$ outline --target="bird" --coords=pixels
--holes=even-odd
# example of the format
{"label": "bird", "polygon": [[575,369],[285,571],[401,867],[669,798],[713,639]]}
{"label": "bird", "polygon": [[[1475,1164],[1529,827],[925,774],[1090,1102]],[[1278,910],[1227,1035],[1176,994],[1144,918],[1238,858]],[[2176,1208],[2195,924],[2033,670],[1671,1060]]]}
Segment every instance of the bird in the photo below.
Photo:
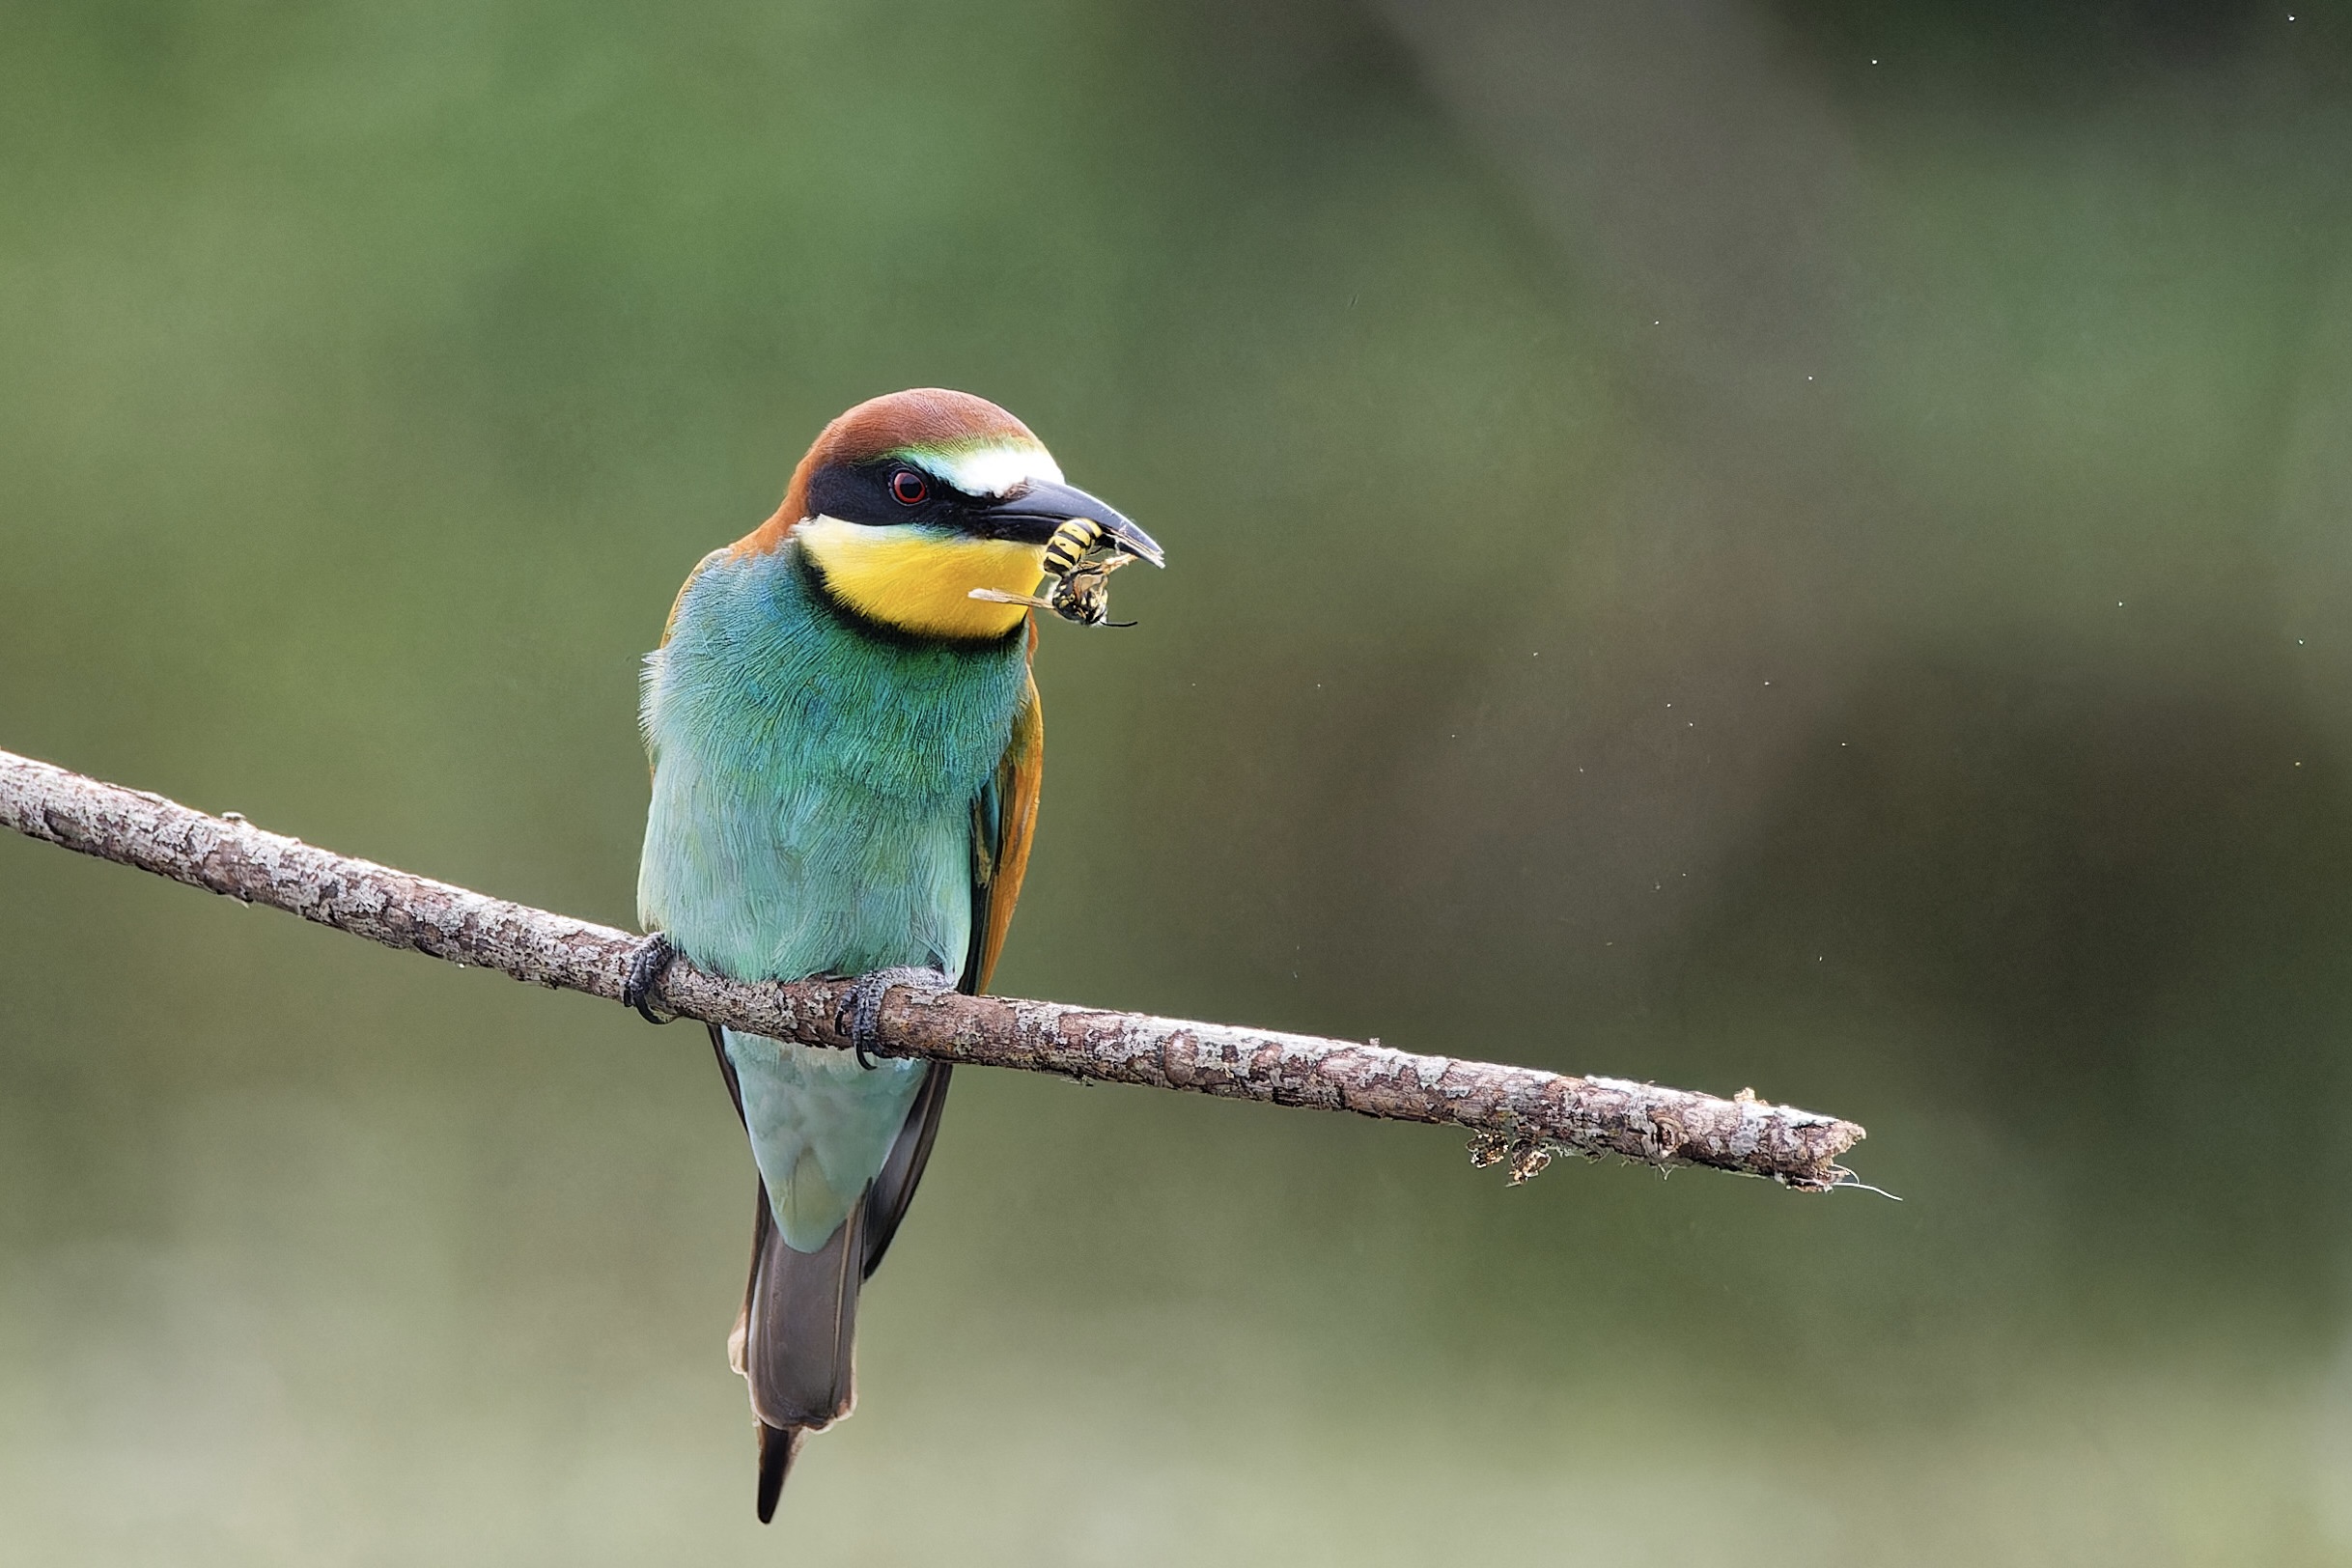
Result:
{"label": "bird", "polygon": [[1114,551],[1164,565],[1162,547],[1130,518],[1065,480],[1050,450],[1011,412],[970,393],[922,387],[863,401],[827,424],[794,469],[780,507],[748,535],[703,557],[678,594],[659,646],[644,661],[639,714],[653,779],[636,895],[646,940],[624,995],[654,1019],[646,998],[672,955],[737,981],[860,976],[848,1025],[855,1052],[709,1029],[759,1176],[750,1276],[728,1349],[758,1425],[757,1516],[768,1523],[802,1442],[852,1412],[857,1298],[895,1236],[932,1151],[950,1081],[947,1064],[868,1056],[882,994],[893,982],[977,994],[989,985],[1023,881],[1038,809],[1044,744],[1032,607],[1050,542],[1074,519],[1093,522]]}

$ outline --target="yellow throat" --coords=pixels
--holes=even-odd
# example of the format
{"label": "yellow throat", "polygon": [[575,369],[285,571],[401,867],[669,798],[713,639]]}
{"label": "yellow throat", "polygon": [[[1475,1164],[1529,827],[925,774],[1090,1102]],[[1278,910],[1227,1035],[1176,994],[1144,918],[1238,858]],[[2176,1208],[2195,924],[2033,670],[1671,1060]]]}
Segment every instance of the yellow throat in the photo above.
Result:
{"label": "yellow throat", "polygon": [[908,525],[864,525],[822,516],[800,521],[791,535],[819,569],[831,594],[873,621],[917,635],[963,639],[995,638],[1010,632],[1027,613],[1026,606],[970,599],[971,589],[984,588],[1011,594],[1029,594],[1043,575],[1044,546],[1008,541],[947,537]]}

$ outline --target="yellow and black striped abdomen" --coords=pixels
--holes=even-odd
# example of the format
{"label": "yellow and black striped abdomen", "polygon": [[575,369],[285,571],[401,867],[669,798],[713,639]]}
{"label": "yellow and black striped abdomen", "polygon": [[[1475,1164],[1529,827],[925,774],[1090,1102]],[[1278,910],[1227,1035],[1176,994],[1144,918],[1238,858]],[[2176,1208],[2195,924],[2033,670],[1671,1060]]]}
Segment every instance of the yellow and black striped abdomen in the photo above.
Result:
{"label": "yellow and black striped abdomen", "polygon": [[1044,569],[1047,574],[1057,578],[1066,577],[1104,536],[1104,530],[1099,523],[1087,518],[1073,518],[1063,523],[1049,540],[1044,555]]}

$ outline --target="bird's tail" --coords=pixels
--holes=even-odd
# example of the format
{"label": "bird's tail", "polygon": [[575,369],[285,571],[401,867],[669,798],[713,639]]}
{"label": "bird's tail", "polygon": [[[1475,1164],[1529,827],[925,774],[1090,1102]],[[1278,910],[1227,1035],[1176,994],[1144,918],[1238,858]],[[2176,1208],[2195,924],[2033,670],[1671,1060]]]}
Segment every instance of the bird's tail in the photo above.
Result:
{"label": "bird's tail", "polygon": [[759,1426],[759,1465],[757,1501],[758,1518],[763,1525],[771,1522],[787,1473],[804,1440],[808,1429],[796,1427],[778,1428],[763,1424]]}
{"label": "bird's tail", "polygon": [[853,1204],[847,1218],[819,1251],[804,1254],[790,1247],[774,1223],[764,1181],[759,1192],[751,1270],[742,1313],[730,1339],[730,1360],[748,1383],[751,1406],[761,1427],[757,1505],[761,1522],[771,1520],[787,1471],[805,1436],[848,1414],[854,1404],[854,1321],[865,1251],[864,1203]]}

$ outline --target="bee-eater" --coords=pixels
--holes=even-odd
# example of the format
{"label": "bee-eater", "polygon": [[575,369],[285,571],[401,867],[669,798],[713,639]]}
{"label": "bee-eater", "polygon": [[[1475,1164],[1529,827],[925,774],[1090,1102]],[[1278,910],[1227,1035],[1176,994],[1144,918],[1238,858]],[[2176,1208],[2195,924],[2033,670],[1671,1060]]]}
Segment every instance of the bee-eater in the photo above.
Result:
{"label": "bee-eater", "polygon": [[767,1522],[800,1442],[852,1410],[856,1299],[900,1225],[933,1145],[949,1081],[947,1066],[865,1056],[882,993],[892,979],[976,993],[988,985],[1022,882],[1039,798],[1043,739],[1027,595],[1039,585],[1049,540],[1071,519],[1092,519],[1121,550],[1159,563],[1160,546],[1117,511],[1068,485],[1047,448],[1011,413],[969,394],[924,388],[869,400],[832,421],[798,462],[778,511],[744,538],[703,558],[681,589],[660,647],[646,659],[641,716],[654,774],[638,886],[639,915],[657,949],[739,980],[870,975],[851,1026],[856,1053],[713,1029],[713,1041],[760,1176],[750,1279],[728,1351],[759,1424],[758,1515]]}

